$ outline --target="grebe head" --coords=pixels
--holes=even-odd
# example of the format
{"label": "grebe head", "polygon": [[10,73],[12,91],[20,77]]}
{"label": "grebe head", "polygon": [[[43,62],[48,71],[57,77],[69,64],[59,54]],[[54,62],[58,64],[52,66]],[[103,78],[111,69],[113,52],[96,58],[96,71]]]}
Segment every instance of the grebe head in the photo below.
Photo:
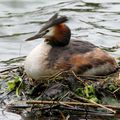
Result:
{"label": "grebe head", "polygon": [[49,44],[52,46],[64,46],[68,44],[70,40],[71,34],[71,32],[68,26],[63,23],[66,22],[68,20],[66,16],[64,16],[58,17],[58,16],[57,12],[55,15],[51,17],[48,21],[41,29],[37,34],[32,37],[29,38],[25,41],[28,41],[40,38],[45,38],[45,43],[46,41],[48,45]]}

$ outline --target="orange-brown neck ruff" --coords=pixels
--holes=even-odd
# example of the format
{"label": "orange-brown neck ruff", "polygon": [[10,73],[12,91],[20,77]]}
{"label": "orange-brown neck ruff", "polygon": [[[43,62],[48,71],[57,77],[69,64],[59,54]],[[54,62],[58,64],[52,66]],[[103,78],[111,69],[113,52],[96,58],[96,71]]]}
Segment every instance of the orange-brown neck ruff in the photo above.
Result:
{"label": "orange-brown neck ruff", "polygon": [[53,36],[47,38],[45,41],[48,41],[46,42],[52,46],[65,46],[69,44],[70,39],[71,35],[71,31],[70,30],[66,25],[62,23],[62,24],[57,25],[52,28],[54,29],[53,32],[54,32]]}

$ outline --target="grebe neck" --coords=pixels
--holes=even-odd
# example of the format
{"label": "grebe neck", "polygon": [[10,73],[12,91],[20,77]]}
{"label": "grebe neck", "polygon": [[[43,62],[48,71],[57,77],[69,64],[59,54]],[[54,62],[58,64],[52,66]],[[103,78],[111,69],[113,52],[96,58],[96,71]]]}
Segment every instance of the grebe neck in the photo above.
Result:
{"label": "grebe neck", "polygon": [[68,26],[64,24],[59,24],[61,25],[55,25],[57,26],[53,27],[53,30],[52,30],[54,34],[53,35],[46,38],[45,41],[46,42],[48,43],[46,44],[51,44],[49,45],[54,46],[62,47],[68,45],[70,41],[71,33],[71,32]]}

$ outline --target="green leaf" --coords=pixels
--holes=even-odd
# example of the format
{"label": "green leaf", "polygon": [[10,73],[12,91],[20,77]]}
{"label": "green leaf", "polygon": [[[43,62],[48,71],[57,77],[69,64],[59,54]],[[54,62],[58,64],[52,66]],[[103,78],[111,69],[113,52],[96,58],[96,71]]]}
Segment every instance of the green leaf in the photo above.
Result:
{"label": "green leaf", "polygon": [[99,101],[97,97],[95,96],[90,96],[92,97],[88,99],[91,101],[98,102]]}
{"label": "green leaf", "polygon": [[117,89],[117,88],[114,84],[110,84],[108,87],[110,91],[113,91]]}
{"label": "green leaf", "polygon": [[75,92],[78,96],[84,96],[84,89],[82,88],[77,88]]}
{"label": "green leaf", "polygon": [[84,97],[92,101],[97,102],[100,100],[96,97],[95,91],[95,87],[94,89],[93,85],[88,85],[88,83],[85,87],[81,87],[76,89],[75,93],[80,96],[83,97]]}
{"label": "green leaf", "polygon": [[90,96],[95,94],[95,90],[93,86],[91,85],[86,85],[85,88],[84,92],[85,92],[86,97],[89,98]]}
{"label": "green leaf", "polygon": [[19,96],[19,95],[22,85],[23,87],[23,82],[20,76],[19,79],[20,83],[16,90],[16,94],[18,98]]}
{"label": "green leaf", "polygon": [[17,88],[16,91],[16,96],[19,97],[19,88]]}
{"label": "green leaf", "polygon": [[7,91],[10,91],[15,89],[15,84],[13,79],[12,81],[8,81],[8,84]]}
{"label": "green leaf", "polygon": [[9,81],[8,80],[8,84],[7,91],[15,90],[16,92],[16,96],[19,97],[20,89],[21,89],[23,85],[22,78],[19,76],[15,76],[13,80]]}

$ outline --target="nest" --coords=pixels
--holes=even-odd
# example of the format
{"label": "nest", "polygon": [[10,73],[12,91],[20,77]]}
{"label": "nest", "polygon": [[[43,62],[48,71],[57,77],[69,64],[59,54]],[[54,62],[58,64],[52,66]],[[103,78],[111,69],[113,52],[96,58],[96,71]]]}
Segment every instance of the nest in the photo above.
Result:
{"label": "nest", "polygon": [[89,76],[77,75],[72,71],[67,72],[69,71],[60,72],[52,76],[44,76],[44,80],[42,80],[36,83],[36,82],[29,78],[27,76],[24,72],[24,70],[22,66],[14,66],[10,67],[0,71],[0,76],[1,94],[0,98],[1,102],[1,107],[6,109],[11,112],[14,112],[20,114],[23,118],[30,117],[30,116],[35,119],[44,119],[44,120],[49,118],[54,119],[61,119],[66,120],[70,119],[71,120],[76,119],[74,120],[81,118],[86,120],[90,118],[95,119],[99,118],[100,119],[116,118],[120,116],[119,111],[120,113],[120,106],[119,102],[120,98],[120,72],[114,73],[110,75],[106,76]]}

